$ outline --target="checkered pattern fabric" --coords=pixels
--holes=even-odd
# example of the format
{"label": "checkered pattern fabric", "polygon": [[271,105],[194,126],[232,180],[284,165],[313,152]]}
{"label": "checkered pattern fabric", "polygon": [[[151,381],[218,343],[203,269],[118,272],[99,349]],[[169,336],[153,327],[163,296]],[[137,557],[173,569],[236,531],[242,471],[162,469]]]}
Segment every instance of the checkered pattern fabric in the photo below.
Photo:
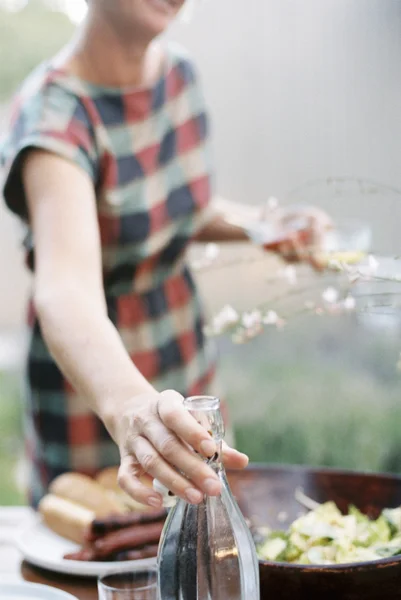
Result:
{"label": "checkered pattern fabric", "polygon": [[[3,156],[6,173],[4,196],[9,207],[23,218],[26,214],[26,205],[20,177],[21,156],[31,147],[46,149],[76,163],[89,174],[97,191],[98,217],[101,237],[104,284],[109,316],[117,328],[132,359],[145,377],[159,389],[175,388],[184,395],[211,393],[215,378],[215,360],[203,334],[202,307],[191,275],[185,263],[185,248],[210,217],[211,169],[208,135],[208,122],[203,99],[191,61],[181,52],[169,47],[163,74],[154,87],[119,90],[99,87],[77,79],[47,64],[42,66],[26,81],[15,103],[12,125],[3,145]],[[102,467],[118,464],[118,452],[101,423],[88,409],[85,402],[70,386],[49,354],[32,303],[30,307],[31,341],[28,360],[27,453],[32,466],[31,501],[35,506],[51,480],[60,473],[71,470],[92,474]],[[34,270],[34,245],[28,234],[27,241],[28,264]]]}

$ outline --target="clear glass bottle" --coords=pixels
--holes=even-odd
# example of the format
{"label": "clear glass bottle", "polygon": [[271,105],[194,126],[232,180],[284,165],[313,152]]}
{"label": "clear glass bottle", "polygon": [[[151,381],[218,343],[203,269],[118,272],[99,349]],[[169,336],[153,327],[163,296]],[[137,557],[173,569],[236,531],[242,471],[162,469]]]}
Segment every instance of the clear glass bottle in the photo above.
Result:
{"label": "clear glass bottle", "polygon": [[160,541],[158,557],[158,576],[159,600],[260,600],[258,560],[252,536],[238,505],[231,492],[221,460],[221,447],[224,434],[224,429],[219,400],[213,397],[201,396],[185,399],[185,406],[201,424],[209,430],[217,444],[218,451],[208,462],[218,475],[222,484],[222,494],[218,497],[205,496],[201,504],[192,506],[180,498],[170,511]]}

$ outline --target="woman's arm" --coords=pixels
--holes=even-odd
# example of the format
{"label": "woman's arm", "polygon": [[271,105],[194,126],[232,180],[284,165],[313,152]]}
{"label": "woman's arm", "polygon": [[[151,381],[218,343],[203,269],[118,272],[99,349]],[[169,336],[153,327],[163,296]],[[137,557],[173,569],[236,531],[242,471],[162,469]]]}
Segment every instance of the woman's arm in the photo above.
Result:
{"label": "woman's arm", "polygon": [[[140,502],[157,505],[162,497],[140,483],[138,476],[145,471],[159,480],[176,494],[195,503],[201,500],[203,493],[216,494],[220,493],[220,485],[211,469],[183,444],[182,440],[204,455],[213,454],[215,446],[209,435],[182,406],[182,397],[173,390],[159,394],[134,365],[124,347],[117,331],[108,318],[102,280],[101,246],[93,184],[83,170],[64,159],[43,151],[35,150],[26,156],[22,173],[35,245],[34,301],[45,340],[54,359],[73,386],[86,400],[95,413],[101,418],[119,447],[122,459],[120,474],[121,485]],[[243,466],[247,459],[233,451],[228,451],[226,457],[230,466]],[[178,474],[174,466],[186,474],[188,479]]]}
{"label": "woman's arm", "polygon": [[108,318],[102,282],[101,251],[94,190],[90,179],[73,165],[62,159],[44,152],[37,151],[29,154],[25,162],[23,175],[34,239],[35,253],[34,303],[49,350],[71,383],[87,400],[95,412],[108,422],[114,417],[114,405],[130,396],[154,390],[134,366],[125,350],[116,330]]}

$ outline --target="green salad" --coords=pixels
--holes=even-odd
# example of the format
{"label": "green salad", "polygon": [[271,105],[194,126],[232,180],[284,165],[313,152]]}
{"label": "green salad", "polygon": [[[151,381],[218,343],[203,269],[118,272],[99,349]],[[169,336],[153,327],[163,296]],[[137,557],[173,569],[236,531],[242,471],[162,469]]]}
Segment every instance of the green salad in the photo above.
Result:
{"label": "green salad", "polygon": [[293,522],[287,531],[265,530],[264,539],[258,546],[258,554],[261,559],[271,561],[293,563],[307,565],[329,565],[370,561],[386,558],[401,554],[401,508],[385,509],[375,521],[362,514],[355,506],[350,506],[347,515],[342,514],[333,501],[318,506]]}

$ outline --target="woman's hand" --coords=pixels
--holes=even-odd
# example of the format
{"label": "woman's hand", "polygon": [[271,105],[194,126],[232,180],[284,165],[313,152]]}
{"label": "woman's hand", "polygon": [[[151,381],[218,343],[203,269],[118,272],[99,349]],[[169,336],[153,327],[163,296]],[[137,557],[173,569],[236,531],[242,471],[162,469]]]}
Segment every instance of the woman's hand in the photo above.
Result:
{"label": "woman's hand", "polygon": [[[166,391],[162,393],[146,393],[135,397],[123,406],[119,405],[119,411],[109,428],[120,449],[121,457],[121,465],[119,473],[119,484],[128,493],[139,502],[156,507],[162,505],[162,496],[142,483],[139,478],[145,473],[158,480],[174,494],[193,504],[200,503],[205,493],[215,496],[221,493],[221,485],[215,472],[203,462],[202,457],[211,458],[216,451],[216,444],[208,433],[183,406],[183,397],[175,391]],[[248,457],[224,445],[223,450],[223,460],[228,468],[244,468],[248,462]]]}
{"label": "woman's hand", "polygon": [[261,211],[257,207],[229,201],[218,196],[214,200],[215,211],[214,216],[197,235],[197,241],[206,242],[228,242],[249,241],[249,234],[246,227],[265,221],[267,225],[272,226],[274,233],[271,241],[265,244],[265,249],[279,254],[288,262],[307,262],[320,271],[322,266],[318,258],[325,232],[333,226],[330,217],[321,209],[314,207],[291,207],[283,208],[269,202]]}
{"label": "woman's hand", "polygon": [[297,262],[307,262],[319,271],[322,267],[319,258],[319,252],[321,251],[325,233],[333,226],[332,221],[328,215],[320,208],[308,207],[303,207],[273,208],[268,214],[264,214],[263,218],[273,224],[277,227],[277,231],[282,240],[274,244],[274,248],[267,245],[265,249],[273,249],[281,255],[283,259],[290,263]]}

